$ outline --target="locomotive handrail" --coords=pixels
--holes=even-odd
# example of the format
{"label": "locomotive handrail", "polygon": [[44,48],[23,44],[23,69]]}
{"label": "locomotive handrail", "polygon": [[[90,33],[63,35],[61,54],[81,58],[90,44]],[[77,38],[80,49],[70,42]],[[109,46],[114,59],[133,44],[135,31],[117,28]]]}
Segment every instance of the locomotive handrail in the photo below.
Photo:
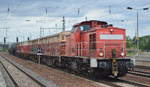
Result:
{"label": "locomotive handrail", "polygon": [[[101,46],[102,48],[103,46],[104,57],[106,57],[105,53],[106,55],[106,48],[110,47],[113,48],[111,47],[115,48],[113,47],[118,48],[120,48],[120,52],[123,52],[123,54],[126,49],[124,49],[125,45],[124,41],[120,41],[120,43],[117,41],[98,41],[96,42],[79,42],[75,44],[72,48],[74,48],[74,50],[77,54],[77,56],[83,56],[84,53],[82,52],[87,52],[87,54],[93,54],[89,52],[92,51],[91,52],[101,51],[100,50],[99,48],[92,48],[92,49],[88,48],[91,46],[88,47],[88,45],[92,45],[89,43],[94,43]],[[112,44],[118,44],[116,45],[112,46],[114,45]],[[89,49],[91,50],[89,51]],[[111,45],[108,45],[109,44]]]}

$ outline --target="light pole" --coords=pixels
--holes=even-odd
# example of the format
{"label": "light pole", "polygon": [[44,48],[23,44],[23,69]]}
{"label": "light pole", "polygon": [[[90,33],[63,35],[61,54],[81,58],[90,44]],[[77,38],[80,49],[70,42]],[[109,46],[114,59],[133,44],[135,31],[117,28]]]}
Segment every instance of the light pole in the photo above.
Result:
{"label": "light pole", "polygon": [[148,10],[150,8],[144,8],[136,9],[138,8],[127,7],[128,10],[135,10],[136,12],[137,19],[136,22],[137,20],[136,33],[136,41],[137,43],[136,42],[137,48],[137,56],[139,56],[139,11],[142,10]]}

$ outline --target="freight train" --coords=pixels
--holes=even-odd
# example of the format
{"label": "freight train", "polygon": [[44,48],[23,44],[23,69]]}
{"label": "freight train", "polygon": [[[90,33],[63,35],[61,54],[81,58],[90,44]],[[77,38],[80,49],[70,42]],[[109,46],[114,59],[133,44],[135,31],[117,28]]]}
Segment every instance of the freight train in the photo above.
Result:
{"label": "freight train", "polygon": [[114,27],[110,24],[107,24],[107,22],[94,20],[89,20],[91,21],[84,21],[74,25],[71,31],[65,31],[52,35],[27,41],[17,43],[15,47],[15,53],[13,49],[14,54],[21,57],[50,66],[56,66],[58,67],[67,69],[75,72],[88,74],[89,75],[102,76],[100,75],[107,76],[111,76],[118,77],[125,76],[130,69],[131,71],[133,67],[133,63],[131,59],[127,58],[126,57],[126,34],[125,29]]}

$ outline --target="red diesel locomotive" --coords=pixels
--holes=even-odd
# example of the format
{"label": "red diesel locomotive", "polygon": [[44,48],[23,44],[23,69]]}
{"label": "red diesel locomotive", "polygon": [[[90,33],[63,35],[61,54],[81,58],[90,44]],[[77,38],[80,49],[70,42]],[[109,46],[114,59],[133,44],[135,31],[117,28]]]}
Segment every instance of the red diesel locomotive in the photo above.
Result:
{"label": "red diesel locomotive", "polygon": [[69,69],[73,71],[79,72],[83,72],[88,74],[97,75],[103,75],[107,76],[112,75],[116,77],[125,76],[128,71],[132,69],[133,65],[131,59],[126,58],[126,36],[125,29],[114,27],[112,25],[108,25],[106,22],[100,21],[93,20],[89,21],[84,21],[80,23],[74,25],[72,30],[70,31],[66,31],[53,35],[28,41],[17,43],[16,48],[16,55],[38,62],[40,61],[41,64],[44,64],[50,66],[57,66],[63,68]]}

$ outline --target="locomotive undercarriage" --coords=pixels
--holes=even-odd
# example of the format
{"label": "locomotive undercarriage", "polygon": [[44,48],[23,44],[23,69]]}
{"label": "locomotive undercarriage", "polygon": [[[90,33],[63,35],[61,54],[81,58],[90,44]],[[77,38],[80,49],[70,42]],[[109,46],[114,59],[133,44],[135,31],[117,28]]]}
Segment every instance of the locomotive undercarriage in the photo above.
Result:
{"label": "locomotive undercarriage", "polygon": [[113,75],[111,76],[118,77],[125,76],[129,70],[132,70],[133,64],[130,59],[121,59],[123,58],[118,59],[112,58],[114,59],[96,59],[96,66],[92,66],[91,63],[91,59],[89,58],[74,57],[62,56],[49,56],[43,55],[27,54],[18,53],[15,55],[25,59],[33,61],[37,63],[38,63],[49,66],[63,68],[61,69],[66,69],[72,72],[81,73],[87,75],[93,75],[97,77],[98,76],[108,76]]}

